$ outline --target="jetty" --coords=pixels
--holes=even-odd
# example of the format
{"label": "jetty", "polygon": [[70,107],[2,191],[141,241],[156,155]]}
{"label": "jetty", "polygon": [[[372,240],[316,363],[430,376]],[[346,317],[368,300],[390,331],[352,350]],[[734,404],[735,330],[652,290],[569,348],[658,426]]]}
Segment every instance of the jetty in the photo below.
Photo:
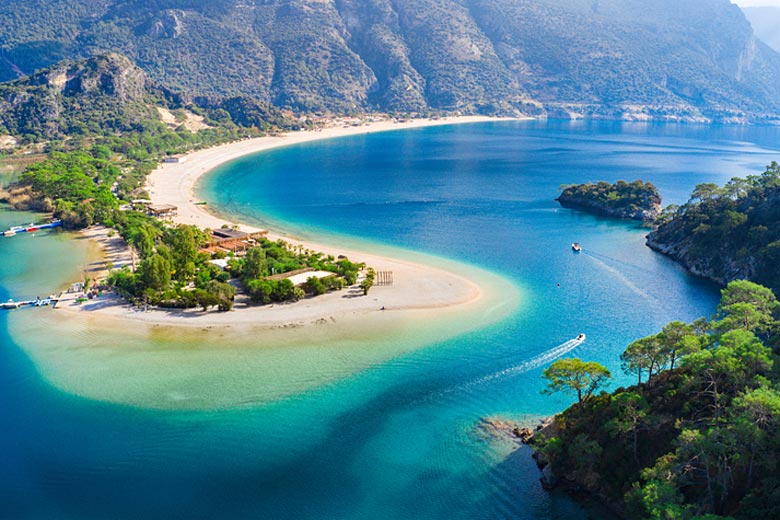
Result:
{"label": "jetty", "polygon": [[62,225],[62,221],[58,219],[55,219],[47,223],[39,224],[32,223],[28,225],[14,226],[3,232],[3,236],[7,237],[11,237],[21,233],[32,233],[41,230],[59,227]]}
{"label": "jetty", "polygon": [[59,299],[52,295],[52,296],[45,298],[39,298],[28,300],[15,301],[11,299],[4,303],[0,304],[0,308],[5,309],[15,309],[23,307],[42,307],[56,304]]}

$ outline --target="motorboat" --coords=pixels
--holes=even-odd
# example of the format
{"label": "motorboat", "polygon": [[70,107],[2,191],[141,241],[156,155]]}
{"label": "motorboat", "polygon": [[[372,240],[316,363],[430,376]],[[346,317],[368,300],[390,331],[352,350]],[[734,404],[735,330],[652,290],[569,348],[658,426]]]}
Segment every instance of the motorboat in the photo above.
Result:
{"label": "motorboat", "polygon": [[586,339],[586,335],[584,333],[580,333],[576,338],[575,337],[576,341],[582,342]]}
{"label": "motorboat", "polygon": [[580,252],[582,249],[581,245],[579,243],[575,242],[571,245],[572,250],[576,252]]}

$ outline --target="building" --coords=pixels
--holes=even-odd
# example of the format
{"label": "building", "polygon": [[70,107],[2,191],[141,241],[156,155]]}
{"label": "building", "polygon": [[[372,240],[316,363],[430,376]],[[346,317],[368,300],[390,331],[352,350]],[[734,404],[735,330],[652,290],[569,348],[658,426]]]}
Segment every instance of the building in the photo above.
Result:
{"label": "building", "polygon": [[177,215],[177,206],[169,204],[151,204],[147,205],[148,215],[160,218],[169,218]]}
{"label": "building", "polygon": [[233,229],[224,228],[222,229],[213,230],[209,242],[202,250],[206,252],[213,253],[218,251],[238,253],[256,245],[258,240],[266,239],[268,233],[265,229],[254,233],[249,233]]}
{"label": "building", "polygon": [[186,161],[187,160],[186,156],[171,156],[163,158],[163,163],[182,163]]}

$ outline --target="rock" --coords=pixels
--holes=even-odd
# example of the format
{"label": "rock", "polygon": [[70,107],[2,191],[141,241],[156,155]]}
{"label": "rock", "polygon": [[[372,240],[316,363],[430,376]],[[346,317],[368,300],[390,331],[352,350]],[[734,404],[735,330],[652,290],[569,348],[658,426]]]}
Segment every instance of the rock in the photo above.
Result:
{"label": "rock", "polygon": [[534,436],[534,429],[527,427],[516,427],[512,429],[514,436],[518,437],[523,444],[528,444]]}
{"label": "rock", "polygon": [[540,479],[543,488],[548,491],[554,489],[558,485],[559,481],[558,477],[554,473],[551,467],[551,465],[547,464],[542,469],[542,476]]}

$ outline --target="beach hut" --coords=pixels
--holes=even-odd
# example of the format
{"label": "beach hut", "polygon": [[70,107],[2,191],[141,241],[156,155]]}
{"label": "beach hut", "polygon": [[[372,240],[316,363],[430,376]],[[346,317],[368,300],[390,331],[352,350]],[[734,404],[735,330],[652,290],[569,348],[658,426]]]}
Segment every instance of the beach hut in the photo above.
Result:
{"label": "beach hut", "polygon": [[167,218],[172,217],[177,215],[177,206],[170,204],[151,204],[147,206],[148,215],[160,218]]}

